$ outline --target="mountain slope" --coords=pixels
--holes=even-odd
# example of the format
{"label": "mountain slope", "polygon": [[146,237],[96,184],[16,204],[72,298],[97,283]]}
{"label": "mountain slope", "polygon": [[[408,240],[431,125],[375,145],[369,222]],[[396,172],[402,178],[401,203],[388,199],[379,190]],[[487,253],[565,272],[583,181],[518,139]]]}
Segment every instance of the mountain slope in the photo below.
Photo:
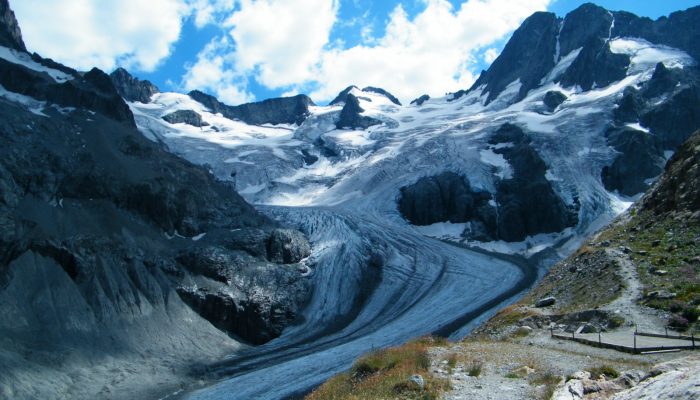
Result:
{"label": "mountain slope", "polygon": [[159,397],[189,381],[186,371],[194,363],[209,362],[235,349],[272,340],[295,319],[307,298],[310,284],[301,261],[311,250],[302,233],[282,227],[247,204],[229,185],[216,180],[208,171],[169,153],[137,131],[132,112],[115,89],[108,75],[97,69],[82,73],[24,51],[18,27],[5,0],[0,3],[3,45],[0,54],[0,230],[0,398],[108,398]]}

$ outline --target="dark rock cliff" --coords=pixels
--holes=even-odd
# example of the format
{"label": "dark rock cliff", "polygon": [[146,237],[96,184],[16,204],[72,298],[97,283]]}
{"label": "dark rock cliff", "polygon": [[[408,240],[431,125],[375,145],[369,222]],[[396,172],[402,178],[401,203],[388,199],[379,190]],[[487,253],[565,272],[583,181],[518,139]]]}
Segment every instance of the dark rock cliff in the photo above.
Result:
{"label": "dark rock cliff", "polygon": [[149,103],[151,98],[154,94],[159,93],[159,89],[148,80],[141,80],[133,77],[129,72],[122,68],[118,68],[109,75],[116,89],[122,97],[129,101],[138,101],[142,103]]}
{"label": "dark rock cliff", "polygon": [[196,90],[189,93],[190,97],[209,108],[213,113],[220,113],[225,117],[231,119],[237,119],[253,125],[272,124],[300,124],[309,116],[309,106],[315,105],[311,99],[305,95],[299,95],[291,97],[276,98],[254,103],[249,103],[237,106],[230,106],[222,103],[212,96]]}
{"label": "dark rock cliff", "polygon": [[347,128],[352,129],[365,129],[371,126],[381,124],[382,121],[366,116],[360,114],[365,111],[361,107],[358,99],[352,94],[347,94],[344,101],[344,105],[336,125],[337,129],[343,129]]}
{"label": "dark rock cliff", "polygon": [[470,222],[470,229],[465,234],[468,238],[476,240],[492,240],[519,241],[536,234],[558,232],[577,224],[577,211],[574,206],[567,206],[554,190],[545,177],[547,166],[534,149],[528,136],[520,128],[506,123],[491,137],[489,144],[509,144],[492,150],[504,156],[514,170],[512,176],[497,182],[495,196],[487,192],[473,190],[466,179],[449,171],[437,176],[422,178],[414,184],[402,188],[398,203],[399,210],[408,221],[416,225],[428,225],[438,222]]}
{"label": "dark rock cliff", "polygon": [[0,45],[20,51],[25,51],[27,50],[23,41],[20,28],[16,20],[14,13],[10,8],[7,0],[0,0]]}

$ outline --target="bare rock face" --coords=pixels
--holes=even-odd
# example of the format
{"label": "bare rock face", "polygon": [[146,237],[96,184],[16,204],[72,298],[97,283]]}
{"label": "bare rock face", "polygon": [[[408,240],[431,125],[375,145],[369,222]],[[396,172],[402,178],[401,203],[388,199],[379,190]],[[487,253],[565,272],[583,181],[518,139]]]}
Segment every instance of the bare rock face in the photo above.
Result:
{"label": "bare rock face", "polygon": [[546,177],[547,166],[531,145],[529,137],[519,128],[513,125],[504,124],[490,140],[490,144],[511,143],[511,146],[493,150],[503,155],[510,164],[514,172],[511,178],[500,181],[497,185],[496,201],[498,205],[498,238],[508,241],[521,241],[528,236],[544,233],[558,232],[577,223],[577,211],[571,206],[567,206],[564,202],[556,193]]}
{"label": "bare rock face", "polygon": [[664,174],[646,195],[641,199],[642,208],[658,214],[670,212],[685,212],[694,213],[700,210],[700,130],[694,134],[683,144],[666,165]]}
{"label": "bare rock face", "polygon": [[272,124],[296,124],[300,125],[310,114],[309,107],[315,105],[311,99],[305,95],[299,95],[291,97],[275,98],[253,103],[248,103],[236,106],[230,106],[220,102],[214,97],[200,91],[195,90],[188,94],[191,98],[206,106],[214,113],[220,113],[225,117],[231,119],[237,119],[253,125]]}
{"label": "bare rock face", "polygon": [[660,150],[654,137],[644,132],[627,127],[621,128],[611,128],[606,134],[607,140],[620,154],[611,165],[602,169],[602,180],[607,190],[612,191],[616,190],[628,197],[644,191],[648,188],[646,181],[650,178],[657,176],[662,172],[664,161]]}
{"label": "bare rock face", "polygon": [[354,129],[365,129],[371,126],[381,124],[381,121],[373,118],[362,115],[360,114],[365,110],[360,107],[359,100],[352,94],[347,94],[345,98],[345,104],[336,123],[336,128],[341,129],[347,128]]}
{"label": "bare rock face", "polygon": [[137,101],[144,103],[149,103],[151,98],[154,94],[159,93],[159,89],[148,80],[142,81],[132,76],[129,72],[122,68],[118,68],[110,74],[110,77],[119,94],[127,100],[132,102]]}
{"label": "bare rock face", "polygon": [[202,120],[202,116],[198,113],[192,110],[178,110],[162,117],[166,121],[172,124],[183,123],[196,127],[201,127],[210,125],[208,123]]}
{"label": "bare rock face", "polygon": [[11,48],[20,51],[27,51],[22,38],[21,32],[13,11],[10,8],[7,0],[0,0],[0,46]]}
{"label": "bare rock face", "polygon": [[493,151],[503,155],[513,168],[513,176],[498,182],[496,194],[473,190],[465,178],[451,172],[446,172],[436,176],[422,178],[414,184],[402,188],[398,203],[399,210],[408,221],[417,225],[428,225],[438,222],[471,222],[472,228],[469,237],[476,240],[491,240],[520,241],[530,235],[558,232],[577,223],[577,214],[574,208],[566,205],[554,191],[551,185],[545,178],[547,167],[530,143],[530,140],[522,130],[514,125],[505,124],[491,137],[490,144],[510,144]]}

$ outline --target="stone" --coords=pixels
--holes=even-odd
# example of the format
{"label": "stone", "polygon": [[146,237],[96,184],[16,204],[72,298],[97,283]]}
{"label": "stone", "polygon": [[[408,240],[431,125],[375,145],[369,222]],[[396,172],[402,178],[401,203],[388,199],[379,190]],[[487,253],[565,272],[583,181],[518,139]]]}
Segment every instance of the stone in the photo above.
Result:
{"label": "stone", "polygon": [[417,386],[418,386],[418,388],[422,390],[424,388],[425,384],[424,380],[422,376],[418,374],[417,374],[410,376],[409,381],[411,382]]}
{"label": "stone", "polygon": [[470,237],[494,238],[496,231],[496,211],[489,203],[492,197],[489,193],[472,189],[468,179],[455,173],[447,171],[435,176],[421,178],[414,184],[401,188],[398,203],[399,211],[408,221],[415,225],[428,225],[438,222],[450,221],[454,223],[471,222],[473,226]]}
{"label": "stone", "polygon": [[537,300],[534,306],[539,308],[548,307],[555,304],[556,303],[556,299],[557,298],[549,296],[551,297],[547,297]]}
{"label": "stone", "polygon": [[674,292],[672,292],[665,290],[656,290],[658,291],[653,291],[648,293],[645,297],[651,299],[663,299],[661,300],[674,298],[678,295]]}

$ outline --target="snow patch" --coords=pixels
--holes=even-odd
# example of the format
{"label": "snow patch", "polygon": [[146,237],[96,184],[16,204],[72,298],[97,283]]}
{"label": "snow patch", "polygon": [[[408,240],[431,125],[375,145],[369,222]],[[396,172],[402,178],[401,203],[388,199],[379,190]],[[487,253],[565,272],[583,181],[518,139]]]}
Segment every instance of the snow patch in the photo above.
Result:
{"label": "snow patch", "polygon": [[58,70],[47,67],[33,60],[29,54],[5,47],[0,46],[0,58],[12,63],[24,66],[35,71],[46,73],[57,83],[63,83],[74,78],[70,75]]}

